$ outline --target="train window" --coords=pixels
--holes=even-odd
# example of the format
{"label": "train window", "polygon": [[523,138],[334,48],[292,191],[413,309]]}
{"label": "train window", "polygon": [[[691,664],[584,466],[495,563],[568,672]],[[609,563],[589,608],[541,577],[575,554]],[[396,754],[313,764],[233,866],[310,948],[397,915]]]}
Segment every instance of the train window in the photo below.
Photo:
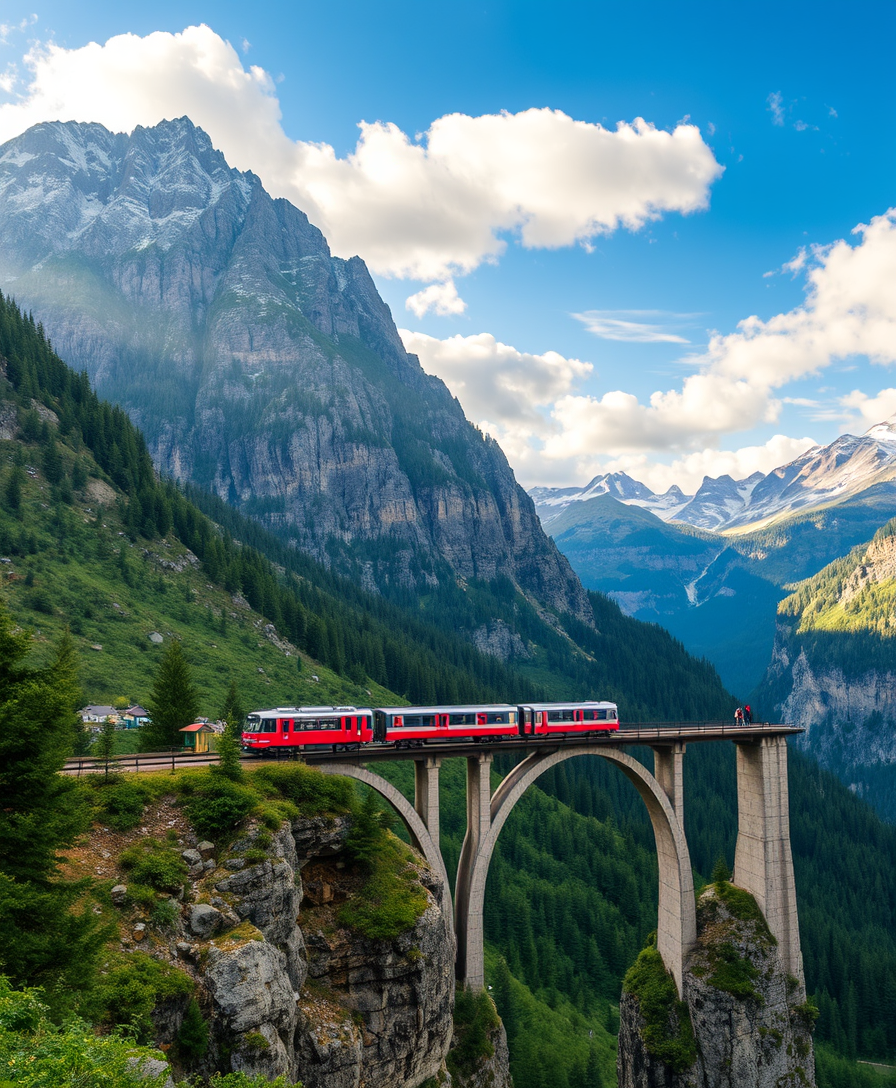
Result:
{"label": "train window", "polygon": [[467,726],[476,724],[476,716],[472,713],[453,713],[448,716],[448,722],[449,726]]}
{"label": "train window", "polygon": [[263,719],[260,724],[259,732],[272,733],[277,732],[277,724],[276,719]]}
{"label": "train window", "polygon": [[557,723],[574,722],[574,711],[571,709],[553,709],[548,712],[549,721]]}
{"label": "train window", "polygon": [[402,723],[404,727],[431,727],[436,724],[434,715],[428,714],[422,715],[404,715]]}
{"label": "train window", "polygon": [[599,709],[595,712],[594,719],[600,721],[604,721],[608,719],[608,714],[607,710],[603,709]]}
{"label": "train window", "polygon": [[340,728],[340,721],[336,718],[322,718],[316,723],[318,729],[327,730],[336,730]]}
{"label": "train window", "polygon": [[261,720],[256,714],[251,716],[247,717],[244,727],[245,732],[261,732]]}

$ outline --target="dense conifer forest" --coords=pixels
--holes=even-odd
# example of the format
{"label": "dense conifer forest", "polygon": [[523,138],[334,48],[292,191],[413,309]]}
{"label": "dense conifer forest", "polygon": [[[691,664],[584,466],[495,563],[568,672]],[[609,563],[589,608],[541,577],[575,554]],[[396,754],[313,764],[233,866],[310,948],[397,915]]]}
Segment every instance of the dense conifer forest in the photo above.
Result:
{"label": "dense conifer forest", "polygon": [[[510,582],[456,584],[426,600],[378,597],[331,573],[208,495],[157,479],[140,434],[122,411],[98,400],[86,380],[58,360],[39,325],[0,296],[0,424],[10,436],[0,443],[0,553],[37,577],[6,583],[14,620],[24,625],[70,621],[72,637],[32,662],[11,623],[1,630],[12,666],[1,678],[5,729],[19,712],[15,684],[44,670],[69,670],[78,645],[83,649],[94,621],[78,598],[79,572],[88,555],[103,562],[122,585],[141,581],[137,554],[166,540],[190,550],[198,560],[197,584],[220,588],[222,601],[239,594],[304,656],[288,666],[297,678],[310,660],[327,666],[342,697],[360,698],[366,690],[422,703],[596,695],[618,701],[625,721],[727,718],[734,703],[709,665],[695,661],[662,629],[628,620],[607,598],[592,593],[595,629],[563,619],[563,630],[546,622]],[[655,923],[656,863],[649,822],[633,790],[598,759],[574,760],[547,774],[508,821],[492,866],[486,918],[491,983],[510,1032],[517,1088],[576,1088],[611,1082],[609,1058],[622,976]],[[820,1083],[836,1087],[840,1058],[896,1059],[896,832],[811,761],[791,753],[791,823],[807,983],[821,1012],[817,1038],[831,1047]],[[728,745],[692,745],[686,756],[686,824],[695,872],[706,879],[720,854],[732,863],[736,819],[733,752]],[[463,634],[488,617],[505,618],[535,646],[531,660],[511,666],[477,651]],[[73,812],[71,827],[58,827],[27,888],[39,910],[76,901],[77,891],[53,882],[51,856],[83,825]],[[445,767],[443,841],[449,871],[453,873],[463,832],[462,769]],[[91,479],[114,488],[115,535],[85,514],[84,495]],[[5,896],[19,895],[14,842],[18,825],[7,823],[0,871]],[[43,708],[61,720],[52,757],[75,740],[73,695]],[[53,986],[55,980],[26,964],[15,972],[20,981]],[[220,632],[229,623],[223,606],[206,607],[209,632]],[[271,701],[296,701],[280,674]],[[140,591],[151,596],[163,583],[143,578]],[[82,942],[101,939],[85,917]],[[147,694],[155,658],[143,655]],[[563,1040],[564,1023],[585,1043]],[[228,675],[212,696],[223,704]],[[408,766],[394,772],[405,788]],[[196,612],[185,596],[178,609]]]}

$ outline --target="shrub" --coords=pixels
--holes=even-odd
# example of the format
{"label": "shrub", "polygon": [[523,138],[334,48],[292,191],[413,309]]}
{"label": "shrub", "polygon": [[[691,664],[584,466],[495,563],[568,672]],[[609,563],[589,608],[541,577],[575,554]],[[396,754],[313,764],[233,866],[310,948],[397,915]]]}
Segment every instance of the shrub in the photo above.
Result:
{"label": "shrub", "polygon": [[169,844],[147,838],[123,851],[120,857],[121,866],[129,871],[132,879],[135,883],[148,886],[159,891],[177,891],[182,885],[187,875],[187,868],[176,849]]}
{"label": "shrub", "polygon": [[244,819],[257,803],[257,796],[250,788],[236,783],[222,776],[208,776],[195,783],[195,788],[185,805],[187,816],[199,835],[213,840],[230,832]]}
{"label": "shrub", "polygon": [[179,911],[176,903],[169,899],[162,899],[155,902],[152,909],[151,918],[152,923],[161,929],[172,930],[176,927],[179,917]]}
{"label": "shrub", "polygon": [[687,1004],[679,999],[674,979],[667,970],[656,947],[651,946],[643,949],[635,963],[626,974],[623,983],[623,991],[636,996],[644,1023],[642,1035],[646,1049],[676,1072],[681,1072],[693,1065],[697,1055],[696,1042]]}
{"label": "shrub", "polygon": [[146,791],[140,784],[126,780],[111,782],[98,789],[96,799],[98,806],[96,818],[118,831],[131,830],[139,824],[143,816],[144,808],[148,797]]}
{"label": "shrub", "polygon": [[494,1003],[486,991],[457,990],[454,1012],[454,1027],[456,1043],[447,1056],[447,1067],[453,1077],[467,1078],[472,1077],[485,1061],[494,1055],[494,1047],[489,1037],[500,1023]]}
{"label": "shrub", "polygon": [[[152,1076],[145,1076],[142,1068],[148,1059],[161,1057],[158,1052],[135,1046],[132,1040],[113,1034],[98,1036],[81,1020],[71,1019],[58,1027],[47,1018],[48,1009],[40,1002],[39,991],[29,990],[13,991],[5,978],[0,977],[0,1065],[9,1079],[0,1084],[28,1086],[75,1085],[114,1085],[118,1088],[161,1088],[170,1078],[167,1070]],[[235,1084],[225,1088],[245,1088]]]}
{"label": "shrub", "polygon": [[204,1056],[208,1047],[208,1026],[202,1014],[196,999],[191,997],[186,1009],[184,1017],[176,1039],[178,1051],[189,1060],[197,1061]]}
{"label": "shrub", "polygon": [[355,794],[353,783],[348,779],[325,775],[316,769],[300,764],[275,764],[259,768],[251,775],[256,782],[267,785],[298,806],[300,812],[317,814],[323,812],[343,814],[351,812],[355,804]]}
{"label": "shrub", "polygon": [[151,1014],[158,1003],[164,1000],[192,995],[194,982],[182,971],[143,952],[136,951],[131,953],[112,953],[104,967],[96,993],[99,1014],[106,1023],[127,1028],[139,1041],[152,1039],[154,1031]]}

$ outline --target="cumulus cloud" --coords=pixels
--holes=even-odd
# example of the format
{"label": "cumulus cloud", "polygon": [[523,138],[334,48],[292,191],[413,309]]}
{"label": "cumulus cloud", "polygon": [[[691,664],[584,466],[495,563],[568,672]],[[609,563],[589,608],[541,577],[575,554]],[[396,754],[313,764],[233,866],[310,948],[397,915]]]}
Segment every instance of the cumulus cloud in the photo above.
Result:
{"label": "cumulus cloud", "polygon": [[896,415],[896,389],[892,388],[881,389],[875,396],[870,396],[860,390],[854,390],[841,399],[841,404],[856,415],[860,424],[864,424],[865,429],[873,425]]}
{"label": "cumulus cloud", "polygon": [[[590,310],[571,315],[584,324],[588,332],[602,339],[627,342],[643,343],[666,342],[685,344],[690,343],[687,339],[672,331],[672,327],[687,322],[697,315],[674,314],[663,311],[635,310],[605,311],[597,310]],[[660,323],[634,319],[646,317],[659,317],[665,319]]]}
{"label": "cumulus cloud", "polygon": [[772,123],[776,126],[783,127],[784,123],[785,113],[783,106],[783,99],[780,92],[771,92],[767,98],[767,109],[772,115]]}
{"label": "cumulus cloud", "polygon": [[25,59],[29,75],[18,88],[18,101],[0,107],[0,139],[10,138],[40,120],[94,120],[120,132],[185,113],[206,130],[231,164],[258,173],[271,193],[290,199],[305,210],[341,255],[361,254],[378,274],[444,281],[501,255],[509,236],[532,248],[589,244],[596,236],[622,228],[634,230],[668,212],[690,213],[707,207],[710,187],[723,171],[695,125],[681,123],[668,133],[639,118],[610,130],[548,108],[473,117],[455,113],[436,119],[425,134],[413,139],[392,123],[362,121],[357,147],[341,159],[330,145],[289,140],[282,129],[273,79],[257,65],[246,69],[237,51],[205,25],[178,33],[126,34],[70,51],[54,44],[34,47]]}
{"label": "cumulus cloud", "polygon": [[450,316],[462,314],[466,309],[466,303],[459,296],[453,280],[449,280],[444,283],[433,284],[417,293],[408,297],[405,304],[407,309],[414,313],[418,318],[422,318],[427,312],[432,311],[441,316]]}
{"label": "cumulus cloud", "polygon": [[551,431],[553,425],[538,408],[551,404],[592,372],[592,364],[575,359],[570,359],[552,351],[540,354],[522,352],[486,333],[469,336],[456,335],[444,340],[401,329],[400,334],[406,349],[417,355],[424,370],[441,378],[463,406],[468,418],[494,433],[496,426],[501,435],[512,431],[528,436],[543,435]]}
{"label": "cumulus cloud", "polygon": [[896,207],[853,230],[860,242],[855,246],[842,239],[829,246],[812,250],[813,265],[808,269],[805,305],[763,321],[754,315],[740,322],[736,333],[712,336],[703,364],[714,373],[736,380],[745,380],[757,387],[776,388],[854,356],[867,356],[874,364],[896,363],[896,254]]}
{"label": "cumulus cloud", "polygon": [[[811,410],[815,418],[847,420],[850,412],[867,426],[896,412],[896,391],[887,388],[874,397],[857,391],[829,407],[785,387],[835,364],[841,369],[860,356],[882,366],[896,361],[896,208],[855,229],[856,243],[843,240],[801,252],[784,267],[807,277],[804,304],[764,321],[753,315],[740,323],[733,334],[713,334],[706,352],[683,359],[691,369],[677,388],[652,393],[645,401],[620,388],[597,395],[578,391],[588,366],[552,353],[536,357],[500,344],[485,334],[442,341],[403,333],[410,350],[419,352],[426,368],[444,378],[473,418],[500,440],[521,478],[529,482],[579,482],[598,471],[627,470],[651,486],[729,472],[735,478],[770,469],[802,453],[813,440],[778,435],[763,446],[749,446],[735,452],[720,450],[735,434],[777,421],[784,403]],[[511,365],[508,382],[496,360],[502,351]],[[519,378],[538,376],[537,389]],[[599,331],[614,330],[597,322]]]}
{"label": "cumulus cloud", "polygon": [[[659,495],[677,484],[687,495],[696,492],[705,477],[715,478],[726,474],[737,480],[746,478],[756,472],[766,474],[774,469],[795,459],[817,444],[809,437],[793,438],[777,433],[764,444],[748,446],[733,450],[703,449],[682,456],[667,464],[654,462],[645,455],[634,457],[623,457],[607,461],[601,471],[624,471],[644,483]],[[579,478],[586,478],[587,472]]]}

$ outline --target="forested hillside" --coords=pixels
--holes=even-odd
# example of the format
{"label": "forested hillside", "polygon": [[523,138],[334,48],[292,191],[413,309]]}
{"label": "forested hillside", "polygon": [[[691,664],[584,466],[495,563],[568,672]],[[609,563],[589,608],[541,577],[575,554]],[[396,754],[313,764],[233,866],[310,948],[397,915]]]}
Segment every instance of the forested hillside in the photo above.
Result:
{"label": "forested hillside", "polygon": [[[413,612],[340,579],[208,495],[180,490],[155,476],[139,432],[55,356],[40,327],[5,298],[0,303],[0,529],[6,597],[19,623],[39,628],[45,640],[69,622],[91,684],[114,664],[106,692],[149,682],[157,657],[148,630],[195,639],[202,682],[218,703],[233,672],[252,696],[266,702],[380,697],[451,701],[559,694],[616,698],[626,721],[727,717],[734,703],[710,667],[693,659],[662,629],[630,620],[598,593],[590,596],[596,627],[567,621],[563,632],[544,622],[506,579],[444,587]],[[493,985],[511,1030],[517,1088],[584,1088],[610,1076],[614,1010],[622,975],[655,922],[656,866],[649,823],[633,790],[599,760],[577,760],[548,774],[508,821],[492,868],[487,919]],[[792,829],[807,981],[821,1009],[818,1034],[845,1055],[896,1057],[896,956],[892,920],[896,912],[896,833],[827,775],[796,754],[792,760]],[[736,822],[733,753],[728,745],[693,746],[686,755],[686,825],[695,869],[706,878],[720,853],[731,863]],[[531,631],[531,656],[512,667],[456,635],[453,626],[512,616],[517,628]],[[443,843],[453,872],[463,832],[462,767],[444,769]],[[263,633],[267,624],[299,654],[290,657]],[[163,555],[184,570],[161,567],[153,557]]]}

